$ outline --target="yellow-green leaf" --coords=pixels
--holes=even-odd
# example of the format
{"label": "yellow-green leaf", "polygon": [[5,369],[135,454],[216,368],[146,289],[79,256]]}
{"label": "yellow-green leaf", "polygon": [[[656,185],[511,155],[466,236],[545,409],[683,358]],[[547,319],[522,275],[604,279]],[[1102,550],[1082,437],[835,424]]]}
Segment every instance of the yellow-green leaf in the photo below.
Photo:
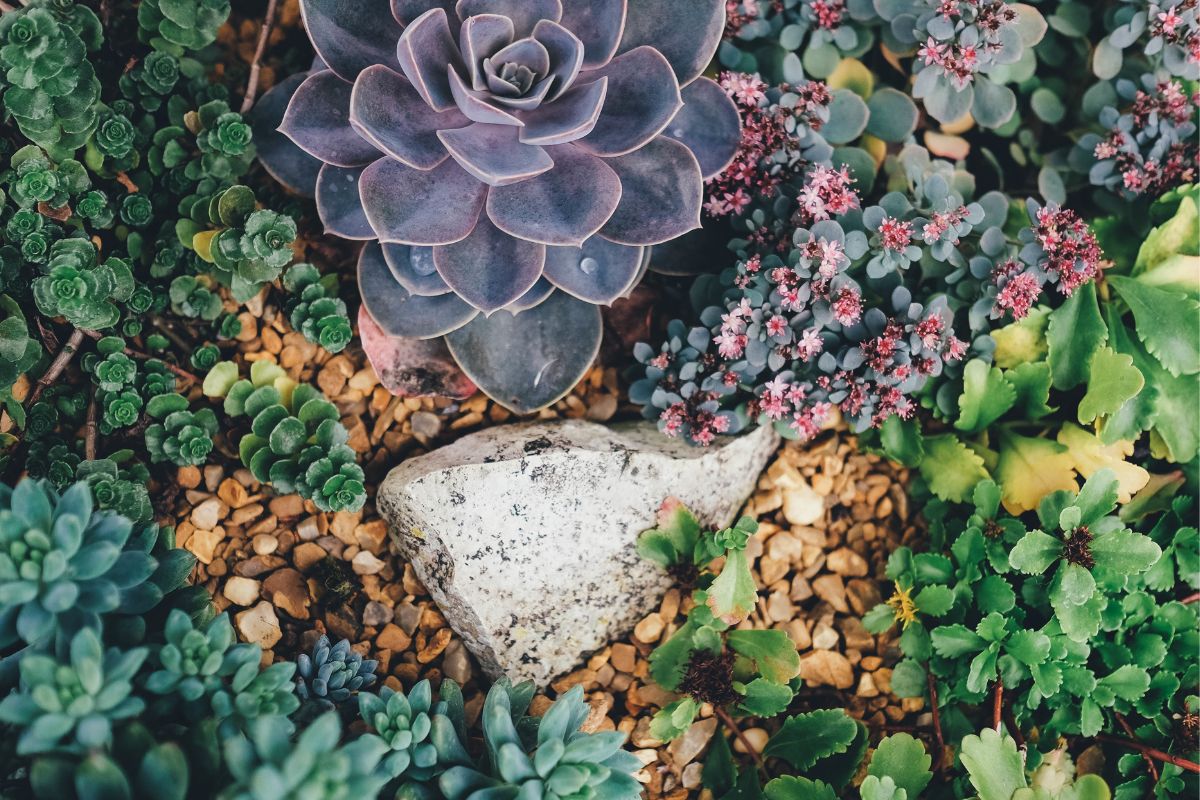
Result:
{"label": "yellow-green leaf", "polygon": [[1077,487],[1073,460],[1066,446],[1051,440],[1006,433],[1001,436],[996,476],[1002,488],[1002,503],[1010,514],[1016,515],[1036,509],[1042,498],[1054,491],[1062,490],[1075,491]]}
{"label": "yellow-green leaf", "polygon": [[953,502],[965,502],[978,482],[989,477],[984,467],[984,460],[951,433],[925,438],[925,456],[920,465],[921,474],[929,485],[931,491],[941,499]]}
{"label": "yellow-green leaf", "polygon": [[1124,403],[1137,395],[1146,383],[1140,371],[1134,366],[1132,356],[1117,352],[1106,346],[1098,349],[1092,357],[1086,393],[1078,405],[1077,414],[1079,422],[1084,423],[1116,413]]}
{"label": "yellow-green leaf", "polygon": [[1133,454],[1134,444],[1129,441],[1120,441],[1106,446],[1099,437],[1084,429],[1070,423],[1065,423],[1057,436],[1059,443],[1065,446],[1076,471],[1086,479],[1101,469],[1110,469],[1116,474],[1118,481],[1118,503],[1128,503],[1134,494],[1148,484],[1150,473],[1140,466],[1124,460]]}

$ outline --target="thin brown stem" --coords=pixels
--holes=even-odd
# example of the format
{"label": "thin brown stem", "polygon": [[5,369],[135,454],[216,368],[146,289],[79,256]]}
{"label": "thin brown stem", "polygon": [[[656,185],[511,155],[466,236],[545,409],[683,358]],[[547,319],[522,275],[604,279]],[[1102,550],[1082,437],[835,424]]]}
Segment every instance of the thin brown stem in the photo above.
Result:
{"label": "thin brown stem", "polygon": [[1001,680],[997,679],[993,702],[993,728],[999,733],[1002,723],[1003,697],[1003,685]]}
{"label": "thin brown stem", "polygon": [[1200,601],[1200,592],[1197,592],[1182,599],[1181,602],[1186,605],[1187,604],[1192,604]]}
{"label": "thin brown stem", "polygon": [[261,66],[261,60],[263,56],[276,13],[277,0],[269,0],[268,5],[250,68],[247,86],[242,105],[240,110],[242,114],[248,113],[253,106],[258,92]]}
{"label": "thin brown stem", "polygon": [[937,750],[933,758],[932,766],[935,772],[940,769],[943,759],[945,746],[938,705],[938,697],[935,680],[931,673],[927,673],[927,680],[931,706],[933,724]]}
{"label": "thin brown stem", "polygon": [[755,762],[758,768],[764,776],[769,777],[766,765],[762,756],[744,734],[734,719],[722,707],[714,706],[715,713],[725,726],[731,730]]}
{"label": "thin brown stem", "polygon": [[1003,718],[1010,734],[1019,748],[1024,748],[1025,744],[1024,737],[1016,721],[1010,704],[1006,702],[1003,709]]}
{"label": "thin brown stem", "polygon": [[175,344],[184,353],[189,353],[194,349],[194,345],[186,340],[167,322],[156,316],[152,316],[150,319],[151,324]]}
{"label": "thin brown stem", "polygon": [[1138,752],[1164,763],[1171,764],[1185,770],[1195,773],[1200,774],[1200,764],[1196,763],[1148,746],[1139,742],[1105,734],[1098,734],[1095,738],[1100,741],[1106,742],[1124,747]]}
{"label": "thin brown stem", "polygon": [[48,352],[55,352],[59,349],[60,343],[57,336],[52,329],[47,327],[44,322],[42,317],[38,315],[35,321],[38,332],[43,345]]}
{"label": "thin brown stem", "polygon": [[88,461],[96,461],[97,453],[98,423],[98,403],[94,391],[88,407],[85,431],[85,456]]}
{"label": "thin brown stem", "polygon": [[[1155,761],[1148,754],[1144,752],[1140,754],[1146,764],[1154,784],[1157,784],[1159,780],[1159,773]],[[1131,740],[1137,742],[1138,738],[1130,725],[1124,716],[1116,712],[1115,716],[1118,722]]]}
{"label": "thin brown stem", "polygon": [[[198,376],[191,372],[156,356],[151,355],[125,346],[123,351],[125,355],[141,360],[158,360],[170,371],[178,377],[192,382],[197,384],[202,383],[202,379]],[[102,338],[102,334],[94,331],[86,331],[85,334],[90,337],[97,340]]]}
{"label": "thin brown stem", "polygon": [[11,5],[3,0],[0,0],[0,11],[5,13],[15,11],[18,9],[15,6]]}
{"label": "thin brown stem", "polygon": [[27,401],[27,405],[31,406],[39,400],[44,391],[56,381],[69,364],[83,341],[85,333],[82,329],[75,328],[70,337],[48,368],[35,385]]}

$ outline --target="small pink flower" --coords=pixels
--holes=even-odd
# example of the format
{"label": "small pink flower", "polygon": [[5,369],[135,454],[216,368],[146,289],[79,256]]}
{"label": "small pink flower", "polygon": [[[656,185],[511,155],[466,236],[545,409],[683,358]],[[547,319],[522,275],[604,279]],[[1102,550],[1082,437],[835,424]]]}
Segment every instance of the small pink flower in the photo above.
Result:
{"label": "small pink flower", "polygon": [[880,226],[879,230],[884,248],[896,252],[902,251],[907,247],[911,240],[913,229],[911,222],[903,221],[890,217],[885,217]]}

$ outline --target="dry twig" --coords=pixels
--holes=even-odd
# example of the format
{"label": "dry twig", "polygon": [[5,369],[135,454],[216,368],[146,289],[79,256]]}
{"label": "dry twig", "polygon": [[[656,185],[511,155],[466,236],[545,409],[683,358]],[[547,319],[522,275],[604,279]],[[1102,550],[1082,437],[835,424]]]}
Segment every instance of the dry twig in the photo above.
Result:
{"label": "dry twig", "polygon": [[1200,774],[1200,764],[1196,763],[1148,746],[1139,742],[1105,734],[1097,734],[1096,739],[1102,741],[1128,748],[1156,760],[1173,765],[1185,770],[1195,773]]}
{"label": "dry twig", "polygon": [[250,68],[247,87],[240,111],[244,114],[248,113],[253,106],[258,92],[261,62],[276,13],[277,0],[269,0],[268,5]]}
{"label": "dry twig", "polygon": [[38,401],[46,389],[56,381],[69,364],[83,341],[85,333],[82,329],[76,328],[46,371],[36,383],[27,401],[27,405],[31,406]]}

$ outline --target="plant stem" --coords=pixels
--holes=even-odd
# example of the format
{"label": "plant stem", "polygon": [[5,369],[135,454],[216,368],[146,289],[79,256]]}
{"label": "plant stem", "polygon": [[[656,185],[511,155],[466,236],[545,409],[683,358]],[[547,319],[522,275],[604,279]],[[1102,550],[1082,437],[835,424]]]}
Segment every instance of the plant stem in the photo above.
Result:
{"label": "plant stem", "polygon": [[1025,741],[1022,733],[1015,719],[1010,705],[1005,703],[1003,714],[1005,723],[1008,727],[1009,732],[1019,748],[1025,748]]}
{"label": "plant stem", "polygon": [[1139,742],[1105,734],[1097,734],[1096,740],[1121,746],[1138,752],[1153,759],[1176,766],[1182,769],[1195,773],[1200,774],[1200,764],[1179,757],[1145,745]]}
{"label": "plant stem", "polygon": [[1180,602],[1186,605],[1195,603],[1200,601],[1200,591],[1184,598]]}
{"label": "plant stem", "polygon": [[98,427],[97,423],[98,411],[98,405],[96,396],[94,390],[93,392],[88,407],[85,431],[85,457],[88,461],[92,461],[96,460],[97,454],[97,447]]}
{"label": "plant stem", "polygon": [[764,760],[761,755],[754,747],[744,734],[734,719],[722,708],[714,705],[715,713],[725,726],[731,730],[742,745],[751,756],[759,769],[765,777],[770,777]]}
{"label": "plant stem", "polygon": [[[201,384],[203,380],[193,373],[158,357],[127,347],[123,349],[124,355],[141,360],[150,360],[154,359],[158,360],[170,371],[174,374],[179,377],[197,384]],[[100,333],[93,331],[86,331],[85,334],[90,337],[97,340],[103,337]]]}
{"label": "plant stem", "polygon": [[6,12],[4,13],[15,11],[18,9],[15,6],[11,5],[3,0],[0,0],[0,12]]}
{"label": "plant stem", "polygon": [[150,317],[151,324],[169,339],[186,354],[194,350],[194,345],[187,341],[169,324],[157,316]]}
{"label": "plant stem", "polygon": [[[1157,784],[1159,779],[1159,773],[1154,760],[1146,753],[1142,751],[1141,756],[1145,762],[1152,778],[1154,784]],[[1115,717],[1122,728],[1131,739],[1136,742],[1138,739],[1132,728],[1124,716],[1119,713],[1115,713]]]}
{"label": "plant stem", "polygon": [[935,680],[931,673],[927,672],[927,680],[932,712],[932,717],[937,749],[934,755],[932,764],[934,771],[940,770],[943,760],[945,747],[938,705],[938,697]]}
{"label": "plant stem", "polygon": [[82,343],[86,333],[81,329],[75,328],[70,337],[43,375],[39,379],[26,402],[29,407],[37,402],[44,391],[55,382],[66,368]]}
{"label": "plant stem", "polygon": [[253,106],[258,92],[261,62],[276,13],[277,0],[269,0],[268,5],[251,65],[249,75],[247,87],[240,111],[244,114],[248,113]]}
{"label": "plant stem", "polygon": [[1003,685],[998,676],[994,694],[993,707],[993,728],[1000,733],[1002,722],[1003,696]]}

